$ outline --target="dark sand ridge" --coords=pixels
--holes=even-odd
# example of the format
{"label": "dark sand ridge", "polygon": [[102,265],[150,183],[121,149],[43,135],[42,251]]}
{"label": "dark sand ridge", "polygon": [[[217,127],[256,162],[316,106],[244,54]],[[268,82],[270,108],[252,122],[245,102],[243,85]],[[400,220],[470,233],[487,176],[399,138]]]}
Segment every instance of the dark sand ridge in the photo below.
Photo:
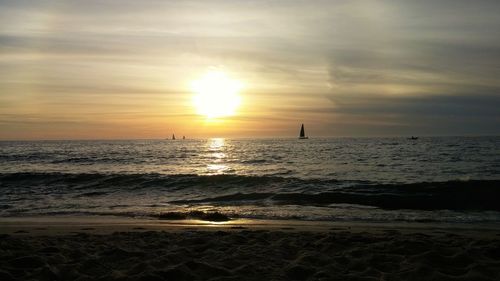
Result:
{"label": "dark sand ridge", "polygon": [[5,280],[251,280],[500,280],[500,227],[496,225],[485,225],[473,229],[468,225],[329,223],[282,221],[235,220],[228,223],[209,223],[197,221],[161,221],[106,218],[5,218],[0,220],[0,279]]}

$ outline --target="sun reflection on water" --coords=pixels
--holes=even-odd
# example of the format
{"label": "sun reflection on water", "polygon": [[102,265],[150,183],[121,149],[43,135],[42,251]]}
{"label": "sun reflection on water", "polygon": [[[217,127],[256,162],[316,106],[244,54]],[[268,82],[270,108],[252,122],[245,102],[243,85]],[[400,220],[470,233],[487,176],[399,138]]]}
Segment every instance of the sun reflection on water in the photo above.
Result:
{"label": "sun reflection on water", "polygon": [[209,146],[209,150],[213,151],[217,151],[223,148],[225,144],[225,139],[223,138],[212,138],[208,140]]}
{"label": "sun reflection on water", "polygon": [[210,151],[210,161],[207,165],[207,172],[210,174],[221,174],[230,170],[229,166],[221,163],[227,155],[224,151],[225,147],[225,138],[213,138],[208,140],[208,151]]}

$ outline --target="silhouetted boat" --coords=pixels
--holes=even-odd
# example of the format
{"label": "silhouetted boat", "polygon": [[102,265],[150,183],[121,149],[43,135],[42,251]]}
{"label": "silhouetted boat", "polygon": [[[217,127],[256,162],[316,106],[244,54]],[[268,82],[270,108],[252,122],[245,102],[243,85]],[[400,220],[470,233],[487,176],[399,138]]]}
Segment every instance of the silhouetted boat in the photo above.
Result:
{"label": "silhouetted boat", "polygon": [[306,137],[305,134],[304,125],[303,123],[301,127],[299,139],[308,139],[307,135]]}
{"label": "silhouetted boat", "polygon": [[172,135],[172,140],[173,140],[177,139],[175,138],[175,134]]}
{"label": "silhouetted boat", "polygon": [[411,140],[418,140],[418,137],[413,136],[407,139]]}

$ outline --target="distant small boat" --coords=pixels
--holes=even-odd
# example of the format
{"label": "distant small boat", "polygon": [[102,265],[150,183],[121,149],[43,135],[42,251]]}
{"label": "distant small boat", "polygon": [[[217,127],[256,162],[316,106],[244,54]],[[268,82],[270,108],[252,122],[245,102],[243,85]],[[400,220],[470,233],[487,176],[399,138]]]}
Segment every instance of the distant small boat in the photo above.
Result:
{"label": "distant small boat", "polygon": [[304,125],[303,123],[301,127],[299,139],[308,139],[307,135],[306,137],[305,134]]}
{"label": "distant small boat", "polygon": [[172,135],[172,140],[173,140],[177,139],[175,138],[175,134]]}
{"label": "distant small boat", "polygon": [[413,136],[407,139],[411,140],[418,140],[418,137]]}

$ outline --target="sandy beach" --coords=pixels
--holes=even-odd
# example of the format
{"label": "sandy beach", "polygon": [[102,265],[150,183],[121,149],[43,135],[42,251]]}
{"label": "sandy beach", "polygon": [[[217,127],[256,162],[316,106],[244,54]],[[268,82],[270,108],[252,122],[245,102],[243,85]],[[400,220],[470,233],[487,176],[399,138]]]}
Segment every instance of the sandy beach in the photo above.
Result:
{"label": "sandy beach", "polygon": [[500,227],[493,225],[479,225],[473,229],[469,225],[417,224],[336,223],[288,221],[237,220],[224,223],[213,223],[198,221],[163,221],[105,218],[82,218],[57,217],[53,218],[3,218],[0,222],[0,280],[7,280],[498,280],[500,276]]}

